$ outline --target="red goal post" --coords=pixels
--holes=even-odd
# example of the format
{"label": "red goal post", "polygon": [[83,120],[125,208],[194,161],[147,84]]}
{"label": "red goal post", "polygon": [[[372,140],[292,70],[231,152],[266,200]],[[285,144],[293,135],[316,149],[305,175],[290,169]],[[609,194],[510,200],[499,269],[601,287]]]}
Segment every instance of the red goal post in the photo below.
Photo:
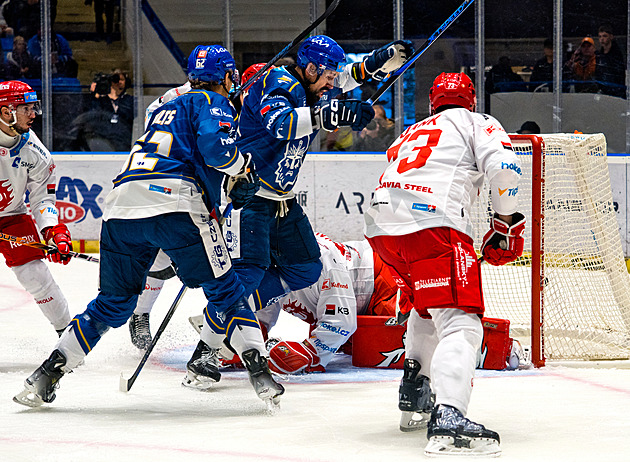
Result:
{"label": "red goal post", "polygon": [[[606,141],[603,135],[554,134],[550,135],[510,135],[513,147],[521,162],[522,176],[519,186],[519,210],[527,219],[524,255],[513,263],[499,268],[483,263],[482,270],[486,316],[508,318],[511,322],[511,335],[530,347],[532,363],[537,367],[544,366],[546,359],[571,360],[624,359],[630,358],[630,278],[625,263],[612,197],[606,152]],[[486,183],[472,212],[475,244],[479,246],[489,225],[492,209]]]}

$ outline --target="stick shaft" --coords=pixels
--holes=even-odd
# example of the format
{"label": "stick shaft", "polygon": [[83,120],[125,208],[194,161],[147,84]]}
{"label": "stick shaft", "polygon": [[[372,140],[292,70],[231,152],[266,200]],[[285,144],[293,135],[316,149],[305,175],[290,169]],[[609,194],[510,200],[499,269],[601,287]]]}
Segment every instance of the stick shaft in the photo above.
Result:
{"label": "stick shaft", "polygon": [[[0,233],[0,240],[3,240],[16,243],[17,244],[39,249],[48,252],[55,252],[58,250],[53,246],[47,245],[40,242],[33,242],[29,241],[23,237],[15,236],[3,233]],[[99,258],[84,254],[71,251],[67,254],[72,257],[94,262],[99,263]]]}

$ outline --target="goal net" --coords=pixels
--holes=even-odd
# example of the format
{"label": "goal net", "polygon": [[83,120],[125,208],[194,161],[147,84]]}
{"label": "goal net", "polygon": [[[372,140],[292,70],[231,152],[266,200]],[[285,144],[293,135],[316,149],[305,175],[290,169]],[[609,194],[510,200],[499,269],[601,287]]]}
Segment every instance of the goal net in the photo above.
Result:
{"label": "goal net", "polygon": [[[538,366],[544,365],[545,359],[626,359],[630,357],[630,277],[626,268],[618,225],[614,209],[606,153],[606,142],[603,134],[585,135],[554,134],[537,136],[527,135],[512,135],[512,144],[521,161],[522,177],[519,186],[519,210],[527,219],[524,255],[513,263],[499,268],[483,263],[482,270],[486,316],[506,318],[511,321],[511,335],[520,340],[531,340],[532,361]],[[487,185],[478,198],[473,214],[475,226],[475,242],[478,248],[487,229],[492,212]]]}

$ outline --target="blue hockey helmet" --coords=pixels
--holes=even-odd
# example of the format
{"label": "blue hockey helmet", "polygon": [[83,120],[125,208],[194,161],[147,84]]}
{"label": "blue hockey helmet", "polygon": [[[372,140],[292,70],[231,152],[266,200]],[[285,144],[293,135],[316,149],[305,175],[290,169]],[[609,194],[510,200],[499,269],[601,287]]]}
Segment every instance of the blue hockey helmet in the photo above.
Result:
{"label": "blue hockey helmet", "polygon": [[332,39],[323,35],[318,35],[309,38],[304,41],[300,47],[297,54],[297,65],[302,68],[306,68],[309,62],[316,64],[318,74],[322,74],[325,69],[341,72],[345,64],[345,54],[342,48]]}
{"label": "blue hockey helmet", "polygon": [[220,45],[199,45],[193,50],[188,59],[188,78],[208,82],[221,82],[225,77],[226,72],[229,72],[235,85],[240,83],[235,61],[227,49]]}

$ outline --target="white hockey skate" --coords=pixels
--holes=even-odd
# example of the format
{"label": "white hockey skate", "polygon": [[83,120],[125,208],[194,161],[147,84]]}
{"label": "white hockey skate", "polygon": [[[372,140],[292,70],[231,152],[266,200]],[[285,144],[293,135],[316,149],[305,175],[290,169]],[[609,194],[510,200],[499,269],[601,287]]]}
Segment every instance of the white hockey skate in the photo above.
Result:
{"label": "white hockey skate", "polygon": [[30,407],[39,407],[46,403],[52,403],[56,397],[55,391],[59,386],[58,382],[64,374],[63,367],[66,363],[66,357],[58,350],[54,350],[50,357],[24,381],[25,389],[12,398],[14,402]]}
{"label": "white hockey skate", "polygon": [[212,387],[213,384],[220,381],[221,375],[219,368],[222,365],[218,355],[219,350],[211,348],[201,340],[197,346],[191,358],[187,364],[187,373],[182,382],[183,386],[200,390],[206,390]]}
{"label": "white hockey skate", "polygon": [[404,432],[410,432],[425,429],[434,407],[435,396],[431,391],[429,378],[420,373],[421,366],[418,361],[411,359],[405,359],[403,375],[399,388],[399,408],[402,412],[399,425],[400,430]]}
{"label": "white hockey skate", "polygon": [[447,455],[459,455],[493,457],[497,457],[501,454],[499,434],[487,429],[482,425],[476,423],[464,417],[460,411],[453,407],[445,405],[438,405],[434,410],[428,424],[427,437],[429,441],[425,449],[425,455],[432,457]]}
{"label": "white hockey skate", "polygon": [[244,352],[241,358],[249,374],[250,381],[259,398],[265,402],[269,411],[274,411],[279,409],[280,397],[285,391],[284,387],[273,379],[269,369],[266,357],[261,356],[257,349],[251,349]]}

